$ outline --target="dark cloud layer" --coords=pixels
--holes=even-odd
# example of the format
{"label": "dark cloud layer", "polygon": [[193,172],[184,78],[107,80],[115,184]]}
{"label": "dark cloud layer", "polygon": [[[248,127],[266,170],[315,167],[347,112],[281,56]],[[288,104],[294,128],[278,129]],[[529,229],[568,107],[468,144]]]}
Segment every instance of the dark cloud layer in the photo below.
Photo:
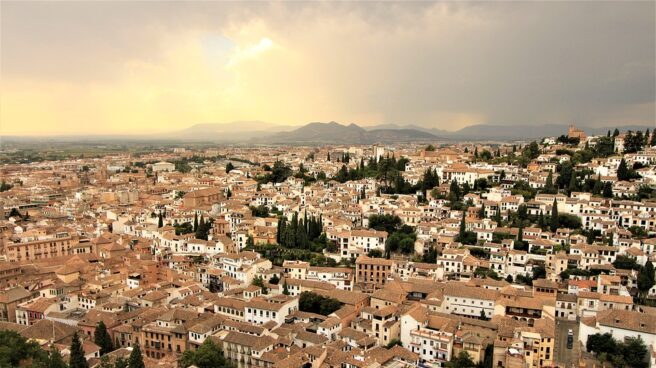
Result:
{"label": "dark cloud layer", "polygon": [[[267,115],[264,106],[259,116],[250,116],[244,111],[216,117],[217,121],[257,118],[286,124],[325,119],[348,121],[414,123],[446,129],[473,123],[543,124],[573,121],[582,125],[655,124],[656,77],[656,2],[599,2],[375,3],[230,3],[208,2],[2,2],[2,76],[13,81],[65,83],[79,86],[106,85],[125,77],[123,65],[134,63],[157,65],[176,45],[167,43],[178,35],[200,38],[210,35],[226,36],[239,45],[244,28],[273,41],[287,57],[262,61],[270,66],[269,70],[240,69],[240,99],[252,94],[255,102],[264,99],[267,92],[290,96],[277,102],[279,107],[292,112]],[[296,103],[316,104],[317,117],[308,112],[293,114],[295,98],[302,98],[311,88],[310,99]]]}

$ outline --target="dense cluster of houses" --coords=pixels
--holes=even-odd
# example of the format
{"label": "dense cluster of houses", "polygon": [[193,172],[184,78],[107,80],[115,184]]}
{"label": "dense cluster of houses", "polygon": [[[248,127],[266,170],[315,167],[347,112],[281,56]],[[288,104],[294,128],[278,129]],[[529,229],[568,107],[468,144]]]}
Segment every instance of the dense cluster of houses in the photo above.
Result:
{"label": "dense cluster of houses", "polygon": [[[656,187],[656,147],[594,159],[577,167],[612,187],[612,197],[580,191],[541,193],[557,175],[555,166],[570,159],[555,140],[546,139],[539,153],[527,166],[477,159],[479,151],[497,152],[500,157],[514,153],[513,145],[455,144],[436,148],[423,145],[311,147],[234,147],[164,150],[134,156],[128,153],[98,158],[0,166],[3,180],[14,185],[0,196],[0,329],[14,330],[44,346],[55,345],[66,357],[74,332],[82,334],[84,351],[91,366],[100,364],[100,349],[92,339],[101,320],[111,334],[117,357],[140,345],[148,367],[177,367],[182,354],[212,339],[238,367],[438,367],[466,353],[473,362],[498,367],[602,366],[584,350],[589,335],[610,332],[614,337],[640,336],[649,350],[645,360],[656,367],[656,309],[647,305],[656,301],[656,286],[641,291],[637,281],[648,263],[656,261],[656,200],[636,197],[642,186]],[[370,177],[343,181],[333,180],[343,166],[355,170],[371,160],[392,157],[408,159],[399,175],[413,186],[429,171],[437,176],[439,183],[424,193],[384,193],[382,178]],[[279,247],[281,220],[319,219],[325,248],[303,251],[313,257],[294,258],[294,249]],[[410,251],[389,252],[392,232],[371,227],[370,218],[385,215],[396,217],[415,233]],[[511,218],[522,210],[530,218],[547,217],[555,211],[579,219],[580,227],[513,226]],[[305,310],[303,297],[309,295],[339,302],[339,308],[325,314]],[[486,187],[463,194],[464,209],[453,207],[448,196],[454,184],[475,188],[484,180]],[[290,175],[278,182],[260,181],[278,162],[288,166],[292,173],[304,170],[304,175]],[[618,181],[617,170],[622,160],[630,165],[637,163],[640,179]],[[514,189],[519,180],[537,192],[531,199]],[[581,141],[577,149],[593,143],[595,138],[570,130]],[[462,241],[462,231],[475,234],[475,243]],[[564,347],[568,335],[574,334],[575,347]],[[618,260],[636,266],[620,267]]]}

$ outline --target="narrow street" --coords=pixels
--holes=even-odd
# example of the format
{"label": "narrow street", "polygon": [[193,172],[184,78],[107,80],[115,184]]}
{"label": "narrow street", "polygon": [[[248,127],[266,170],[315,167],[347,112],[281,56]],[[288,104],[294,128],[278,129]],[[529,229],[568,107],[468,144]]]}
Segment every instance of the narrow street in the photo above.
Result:
{"label": "narrow street", "polygon": [[[579,325],[578,321],[574,321],[559,319],[557,319],[556,324],[555,351],[555,362],[560,367],[567,368],[576,367],[578,363],[578,358],[580,354],[580,345],[578,341],[578,335]],[[574,336],[574,341],[572,350],[567,348],[567,335],[569,329],[572,329]]]}

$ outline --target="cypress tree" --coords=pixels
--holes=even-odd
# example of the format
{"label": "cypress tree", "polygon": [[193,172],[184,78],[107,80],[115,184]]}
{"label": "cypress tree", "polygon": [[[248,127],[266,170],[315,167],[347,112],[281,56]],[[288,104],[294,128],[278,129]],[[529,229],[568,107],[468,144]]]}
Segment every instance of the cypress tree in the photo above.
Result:
{"label": "cypress tree", "polygon": [[611,182],[606,182],[604,185],[603,193],[602,194],[604,198],[611,198],[613,197],[612,186]]}
{"label": "cypress tree", "polygon": [[592,194],[596,195],[600,195],[603,189],[603,183],[601,180],[600,176],[598,175],[595,181],[595,183],[592,189]]}
{"label": "cypress tree", "polygon": [[309,224],[307,215],[307,211],[304,212],[303,227],[302,225],[304,232],[305,230],[306,235],[310,234],[309,233]]}
{"label": "cypress tree", "polygon": [[557,230],[559,222],[558,219],[558,211],[556,198],[554,198],[554,203],[553,201],[552,208],[550,222],[550,228],[553,233]]}
{"label": "cypress tree", "polygon": [[164,227],[163,226],[163,218],[162,213],[159,213],[158,224],[158,228]]}
{"label": "cypress tree", "polygon": [[111,337],[108,332],[106,326],[103,321],[99,321],[97,325],[94,334],[94,343],[100,347],[100,354],[104,355],[114,350],[113,342]]}
{"label": "cypress tree", "polygon": [[554,194],[557,192],[554,186],[553,181],[553,175],[551,171],[550,171],[546,179],[545,186],[543,192],[544,193],[550,194]]}
{"label": "cypress tree", "polygon": [[283,238],[285,231],[285,226],[286,226],[285,222],[285,218],[286,217],[282,216],[279,218],[276,239],[277,244],[282,245],[283,243]]}
{"label": "cypress tree", "polygon": [[519,246],[523,245],[523,225],[522,221],[520,221],[518,229],[517,242],[521,245]]}
{"label": "cypress tree", "polygon": [[544,215],[542,210],[541,209],[538,219],[538,226],[542,229],[544,229],[546,226]]}
{"label": "cypress tree", "polygon": [[70,348],[69,367],[72,368],[89,368],[81,342],[78,334],[75,332],[73,336],[72,343]]}
{"label": "cypress tree", "polygon": [[139,344],[135,344],[130,355],[128,359],[128,368],[145,368],[145,366],[141,352]]}
{"label": "cypress tree", "polygon": [[283,285],[283,289],[282,293],[285,295],[290,295],[290,294],[286,280]]}
{"label": "cypress tree", "polygon": [[649,290],[654,286],[655,282],[654,268],[652,263],[648,260],[644,267],[642,267],[638,275],[637,280],[637,285],[639,290],[641,294],[646,295]]}
{"label": "cypress tree", "polygon": [[302,249],[307,249],[309,244],[307,235],[303,220],[300,220],[298,227],[297,225],[296,236],[296,247]]}
{"label": "cypress tree", "polygon": [[194,232],[198,230],[198,216],[196,212],[195,212],[194,216],[193,229]]}
{"label": "cypress tree", "polygon": [[623,181],[628,180],[630,179],[629,170],[626,162],[624,158],[622,158],[618,167],[617,172],[617,176],[618,180]]}
{"label": "cypress tree", "polygon": [[288,227],[287,236],[287,246],[291,248],[293,248],[297,247],[297,231],[299,223],[298,220],[298,213],[295,212],[292,218],[291,226]]}
{"label": "cypress tree", "polygon": [[568,187],[568,194],[572,194],[571,193],[576,191],[577,189],[577,178],[576,171],[572,171],[570,178],[570,181]]}
{"label": "cypress tree", "polygon": [[460,242],[464,240],[466,235],[466,228],[465,211],[463,211],[462,216],[462,217],[459,229],[458,241],[460,241]]}
{"label": "cypress tree", "polygon": [[482,219],[485,218],[485,206],[486,205],[482,204],[480,210],[479,208],[478,217]]}

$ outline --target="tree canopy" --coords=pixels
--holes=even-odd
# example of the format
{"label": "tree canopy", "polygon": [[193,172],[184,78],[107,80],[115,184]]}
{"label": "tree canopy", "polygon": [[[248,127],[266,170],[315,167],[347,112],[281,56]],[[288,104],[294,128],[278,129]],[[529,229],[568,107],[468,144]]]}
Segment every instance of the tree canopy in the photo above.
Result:
{"label": "tree canopy", "polygon": [[343,304],[336,299],[322,296],[318,294],[311,292],[306,291],[301,293],[299,300],[299,310],[306,312],[316,313],[314,314],[328,315],[341,308],[342,305]]}
{"label": "tree canopy", "polygon": [[184,352],[180,360],[180,365],[184,368],[194,365],[200,368],[231,368],[235,367],[224,355],[222,350],[213,342],[211,338],[207,338],[197,350],[191,350],[189,349]]}

